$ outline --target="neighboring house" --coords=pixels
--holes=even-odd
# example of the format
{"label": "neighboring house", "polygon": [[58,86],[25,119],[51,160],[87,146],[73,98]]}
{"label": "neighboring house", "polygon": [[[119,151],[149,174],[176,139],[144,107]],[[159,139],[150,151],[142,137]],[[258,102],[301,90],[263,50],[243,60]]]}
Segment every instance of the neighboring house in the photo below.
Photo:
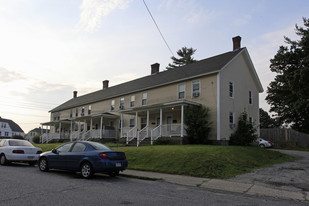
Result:
{"label": "neighboring house", "polygon": [[24,137],[26,139],[32,142],[33,137],[34,137],[38,135],[44,134],[45,133],[49,133],[49,129],[43,129],[41,127],[33,129],[27,133]]}
{"label": "neighboring house", "polygon": [[20,136],[24,137],[24,133],[20,126],[13,121],[8,119],[4,119],[0,117],[0,137],[1,139],[6,138],[11,138],[15,136]]}
{"label": "neighboring house", "polygon": [[233,51],[228,52],[181,67],[160,72],[158,63],[151,65],[151,75],[108,88],[108,80],[103,81],[103,89],[78,97],[75,90],[73,94],[73,98],[50,111],[51,115],[50,122],[42,123],[43,126],[51,128],[51,133],[42,135],[42,142],[55,138],[86,139],[93,137],[102,138],[112,137],[116,138],[126,138],[127,143],[135,139],[138,143],[148,137],[152,141],[163,136],[175,136],[182,137],[186,136],[184,121],[185,106],[202,104],[210,109],[209,117],[212,124],[211,132],[209,138],[217,143],[225,144],[229,139],[231,133],[235,131],[238,118],[241,113],[246,111],[249,119],[257,128],[259,124],[259,93],[264,92],[248,52],[246,48],[240,48],[241,37],[233,37]]}

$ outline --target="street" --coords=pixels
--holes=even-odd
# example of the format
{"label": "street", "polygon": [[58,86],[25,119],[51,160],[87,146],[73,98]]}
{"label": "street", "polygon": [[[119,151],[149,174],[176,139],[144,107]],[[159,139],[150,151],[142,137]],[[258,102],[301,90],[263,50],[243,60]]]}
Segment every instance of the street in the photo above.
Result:
{"label": "street", "polygon": [[8,166],[0,166],[0,179],[1,183],[0,190],[0,205],[98,205],[281,205],[306,205],[309,203],[296,201],[255,196],[237,193],[211,190],[199,187],[186,186],[168,183],[158,180],[154,181],[137,179],[119,176],[114,178],[104,175],[98,174],[91,180],[82,179],[79,175],[71,172],[53,170],[46,173],[40,172],[37,166],[29,166],[25,164],[12,164]]}

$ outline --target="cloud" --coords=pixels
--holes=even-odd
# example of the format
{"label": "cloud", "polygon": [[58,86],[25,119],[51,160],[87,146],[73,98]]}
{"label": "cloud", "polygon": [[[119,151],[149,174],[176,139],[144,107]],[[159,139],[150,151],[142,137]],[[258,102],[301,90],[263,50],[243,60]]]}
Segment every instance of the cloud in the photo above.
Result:
{"label": "cloud", "polygon": [[25,80],[26,78],[25,76],[21,74],[14,71],[11,71],[2,67],[0,67],[0,82],[4,82],[4,83],[16,81],[21,80]]}
{"label": "cloud", "polygon": [[81,12],[80,16],[80,20],[78,24],[78,28],[87,32],[93,33],[91,32],[93,32],[99,28],[102,22],[102,16],[106,16],[114,10],[119,8],[120,9],[126,9],[131,0],[83,0],[83,1],[80,7]]}
{"label": "cloud", "polygon": [[238,18],[233,22],[233,26],[241,26],[246,24],[251,20],[252,16],[247,14],[243,14],[240,18]]}

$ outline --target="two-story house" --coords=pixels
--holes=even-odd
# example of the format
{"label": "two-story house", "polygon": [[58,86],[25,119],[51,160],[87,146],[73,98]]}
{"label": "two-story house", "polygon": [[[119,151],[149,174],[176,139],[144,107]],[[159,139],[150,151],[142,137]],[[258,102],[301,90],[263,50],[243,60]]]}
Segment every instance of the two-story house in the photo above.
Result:
{"label": "two-story house", "polygon": [[0,117],[0,139],[7,138],[11,138],[15,136],[19,136],[24,137],[24,133],[20,126],[13,121],[8,119],[4,119]]}
{"label": "two-story house", "polygon": [[233,37],[233,50],[222,54],[198,61],[185,66],[160,72],[158,63],[151,65],[151,74],[147,76],[114,86],[108,87],[109,80],[103,81],[103,89],[78,97],[75,90],[73,94],[73,98],[50,111],[51,115],[50,121],[41,125],[50,128],[52,133],[41,136],[43,142],[53,138],[86,139],[93,137],[100,138],[112,137],[125,138],[127,143],[137,138],[137,144],[146,138],[150,138],[152,142],[161,137],[177,136],[183,138],[186,134],[185,130],[184,117],[186,105],[197,105],[202,104],[210,109],[209,117],[212,124],[210,139],[218,143],[226,143],[229,139],[231,133],[235,131],[237,119],[242,112],[246,111],[250,121],[258,127],[259,123],[259,93],[263,92],[262,86],[247,50],[240,47],[241,36]]}

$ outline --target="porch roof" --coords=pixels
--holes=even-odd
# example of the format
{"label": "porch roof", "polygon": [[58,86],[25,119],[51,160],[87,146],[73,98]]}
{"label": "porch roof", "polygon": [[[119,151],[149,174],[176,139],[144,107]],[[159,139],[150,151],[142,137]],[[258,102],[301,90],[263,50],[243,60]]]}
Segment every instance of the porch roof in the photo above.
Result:
{"label": "porch roof", "polygon": [[120,113],[127,114],[131,114],[137,112],[143,111],[152,110],[163,108],[174,107],[184,105],[200,105],[200,104],[195,102],[184,100],[176,100],[178,101],[167,102],[153,105],[137,107],[132,108],[124,110],[121,110]]}

